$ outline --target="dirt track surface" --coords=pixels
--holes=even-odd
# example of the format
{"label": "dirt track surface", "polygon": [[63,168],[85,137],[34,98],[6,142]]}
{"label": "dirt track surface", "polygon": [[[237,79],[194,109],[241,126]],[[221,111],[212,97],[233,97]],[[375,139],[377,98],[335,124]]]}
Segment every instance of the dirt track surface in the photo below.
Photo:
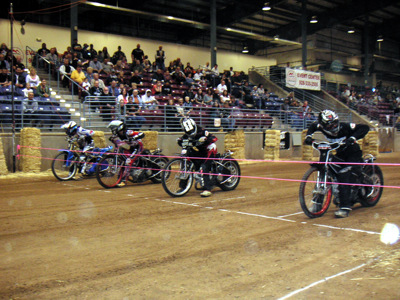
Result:
{"label": "dirt track surface", "polygon": [[[374,208],[356,207],[348,219],[334,219],[334,205],[322,218],[309,219],[301,211],[298,199],[299,183],[268,180],[243,178],[235,191],[223,192],[216,188],[212,197],[204,198],[193,188],[185,198],[170,198],[159,185],[148,183],[107,190],[102,188],[94,178],[59,183],[53,176],[34,176],[11,179],[0,177],[0,299],[279,299],[400,299],[400,244],[386,245],[381,242],[379,234],[386,223],[400,224],[399,189],[385,188],[381,201]],[[280,162],[242,165],[242,175],[291,179],[300,179],[308,167],[304,164],[292,164]],[[400,186],[400,168],[396,166],[384,166],[385,185]],[[400,154],[382,154],[378,162],[400,162]]]}

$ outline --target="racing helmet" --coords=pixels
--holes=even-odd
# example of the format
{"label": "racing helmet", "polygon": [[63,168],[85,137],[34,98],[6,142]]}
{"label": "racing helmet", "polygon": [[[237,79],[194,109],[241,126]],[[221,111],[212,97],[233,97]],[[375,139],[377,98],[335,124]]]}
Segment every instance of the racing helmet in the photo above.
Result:
{"label": "racing helmet", "polygon": [[67,135],[71,136],[75,134],[76,134],[78,127],[77,123],[75,121],[71,121],[61,126],[62,129],[64,129]]}
{"label": "racing helmet", "polygon": [[108,128],[112,131],[113,134],[117,134],[120,131],[125,131],[126,127],[125,123],[119,120],[112,120],[107,127]]}
{"label": "racing helmet", "polygon": [[197,126],[194,120],[190,118],[183,118],[181,121],[181,126],[186,134],[191,137],[194,137],[197,133]]}
{"label": "racing helmet", "polygon": [[324,110],[322,111],[321,111],[318,117],[318,121],[322,128],[325,132],[332,135],[336,135],[338,132],[340,128],[339,127],[339,118],[337,114],[333,111],[331,110]]}

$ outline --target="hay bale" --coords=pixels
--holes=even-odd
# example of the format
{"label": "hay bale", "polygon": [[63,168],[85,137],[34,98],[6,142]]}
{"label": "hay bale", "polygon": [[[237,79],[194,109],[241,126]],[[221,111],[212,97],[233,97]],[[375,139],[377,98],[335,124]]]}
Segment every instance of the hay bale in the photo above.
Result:
{"label": "hay bale", "polygon": [[25,147],[21,147],[20,153],[20,157],[19,170],[23,172],[32,172],[36,173],[41,171],[41,131],[36,128],[25,128],[21,130],[20,139],[20,145]]}
{"label": "hay bale", "polygon": [[94,135],[92,136],[94,141],[95,146],[100,148],[104,148],[107,147],[107,143],[105,137],[105,135],[103,131],[95,131]]}
{"label": "hay bale", "polygon": [[237,131],[230,132],[225,135],[224,146],[224,150],[227,151],[229,150],[235,153],[232,155],[237,159],[244,159],[245,157],[245,147],[244,149],[245,142],[245,138],[244,131],[242,130],[235,130]]}
{"label": "hay bale", "polygon": [[158,148],[158,132],[156,131],[144,131],[145,136],[143,139],[144,148],[149,150],[152,151]]}
{"label": "hay bale", "polygon": [[3,147],[2,138],[0,138],[0,175],[6,175],[8,174],[8,170],[5,158],[4,151]]}
{"label": "hay bale", "polygon": [[280,130],[267,130],[266,132],[265,130],[264,149],[264,159],[269,160],[278,160],[280,156],[280,138],[281,140],[280,134]]}

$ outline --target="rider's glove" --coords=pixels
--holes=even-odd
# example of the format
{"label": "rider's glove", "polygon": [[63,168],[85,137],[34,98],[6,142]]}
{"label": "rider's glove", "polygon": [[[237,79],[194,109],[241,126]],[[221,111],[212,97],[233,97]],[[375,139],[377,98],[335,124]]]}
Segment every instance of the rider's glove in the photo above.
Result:
{"label": "rider's glove", "polygon": [[346,147],[348,147],[352,145],[356,142],[356,138],[352,136],[352,137],[347,138],[346,141]]}
{"label": "rider's glove", "polygon": [[202,137],[200,137],[198,141],[200,143],[204,143],[205,142],[207,138],[204,136]]}
{"label": "rider's glove", "polygon": [[304,144],[307,145],[312,145],[313,140],[311,136],[309,135],[308,137],[307,135],[304,141]]}

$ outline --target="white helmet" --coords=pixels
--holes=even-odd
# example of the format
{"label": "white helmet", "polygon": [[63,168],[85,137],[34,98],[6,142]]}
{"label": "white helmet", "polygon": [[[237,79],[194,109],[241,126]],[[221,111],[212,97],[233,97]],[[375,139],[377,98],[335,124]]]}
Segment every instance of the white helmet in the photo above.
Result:
{"label": "white helmet", "polygon": [[65,130],[67,135],[71,135],[70,136],[75,134],[77,130],[78,126],[76,122],[72,121],[69,122],[61,126],[61,128]]}
{"label": "white helmet", "polygon": [[185,118],[181,120],[181,125],[184,131],[188,136],[193,137],[197,134],[197,126],[194,120],[190,118]]}
{"label": "white helmet", "polygon": [[328,110],[324,110],[319,114],[318,121],[321,126],[325,132],[334,136],[337,134],[340,128],[339,125],[339,117],[334,111],[326,109]]}
{"label": "white helmet", "polygon": [[126,127],[125,123],[119,120],[112,120],[107,127],[108,128],[111,130],[113,134],[115,134],[120,131],[126,129]]}

